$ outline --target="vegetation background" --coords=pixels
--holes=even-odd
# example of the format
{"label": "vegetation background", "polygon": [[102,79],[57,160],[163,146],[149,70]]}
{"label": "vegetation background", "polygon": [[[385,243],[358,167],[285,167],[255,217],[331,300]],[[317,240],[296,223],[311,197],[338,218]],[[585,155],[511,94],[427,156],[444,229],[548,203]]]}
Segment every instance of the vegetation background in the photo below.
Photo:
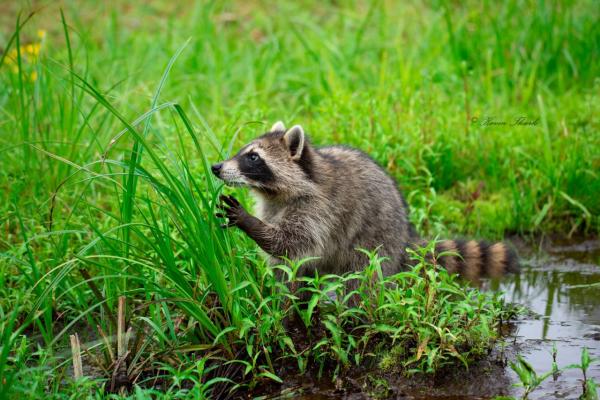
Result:
{"label": "vegetation background", "polygon": [[[43,382],[69,363],[59,349],[74,330],[100,325],[112,333],[119,295],[126,295],[132,304],[151,303],[138,318],[148,323],[164,350],[192,342],[226,344],[245,335],[248,299],[266,299],[261,277],[268,275],[254,245],[237,232],[222,232],[212,215],[219,187],[205,168],[266,129],[276,120],[302,124],[316,146],[342,142],[371,154],[397,180],[411,206],[411,219],[423,236],[460,236],[497,239],[507,234],[572,233],[597,234],[600,229],[600,9],[594,0],[477,2],[317,1],[286,1],[110,2],[3,2],[0,6],[0,301],[1,330],[0,372],[10,371],[19,383],[19,370],[35,369]],[[197,330],[195,342],[177,330],[178,323]],[[62,381],[54,376],[56,393]]]}

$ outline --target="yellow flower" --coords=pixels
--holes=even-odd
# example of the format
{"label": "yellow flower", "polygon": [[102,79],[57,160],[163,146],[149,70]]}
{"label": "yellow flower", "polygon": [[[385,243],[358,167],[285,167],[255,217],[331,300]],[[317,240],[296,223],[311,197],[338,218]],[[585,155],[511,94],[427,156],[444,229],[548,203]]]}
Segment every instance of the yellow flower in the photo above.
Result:
{"label": "yellow flower", "polygon": [[41,29],[37,31],[37,35],[40,39],[44,39],[46,35],[46,30]]}
{"label": "yellow flower", "polygon": [[[32,44],[23,45],[19,48],[21,55],[21,60],[24,66],[28,64],[33,64],[37,63],[38,58],[41,48],[41,43],[30,43]],[[18,53],[17,49],[11,49],[6,56],[6,65],[15,73],[19,72],[18,63]],[[37,73],[33,73],[31,76],[31,80],[34,81],[37,79]]]}
{"label": "yellow flower", "polygon": [[33,43],[25,46],[24,51],[25,53],[30,55],[34,57],[34,58],[38,56],[41,47],[40,43]]}
{"label": "yellow flower", "polygon": [[33,83],[34,82],[36,81],[38,76],[37,71],[33,71],[30,75],[30,79]]}

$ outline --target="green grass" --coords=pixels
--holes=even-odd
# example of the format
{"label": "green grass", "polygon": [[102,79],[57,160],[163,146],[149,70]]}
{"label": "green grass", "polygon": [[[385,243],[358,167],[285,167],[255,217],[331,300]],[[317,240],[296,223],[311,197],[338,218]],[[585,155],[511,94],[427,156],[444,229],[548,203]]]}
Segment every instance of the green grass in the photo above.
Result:
{"label": "green grass", "polygon": [[[435,371],[452,362],[468,362],[493,342],[501,305],[499,299],[461,288],[452,278],[422,265],[373,291],[359,293],[359,305],[345,301],[340,277],[318,277],[308,282],[309,302],[303,306],[260,260],[255,245],[237,231],[222,231],[213,216],[220,188],[207,168],[278,120],[302,124],[315,144],[345,143],[366,150],[397,179],[411,205],[411,219],[423,235],[466,235],[498,239],[507,233],[576,232],[598,233],[600,229],[600,124],[599,11],[593,1],[547,3],[518,1],[481,3],[305,2],[260,3],[206,2],[183,6],[161,2],[141,7],[66,4],[62,12],[50,4],[30,17],[14,5],[2,18],[0,76],[0,360],[1,388],[18,393],[34,382],[36,395],[93,392],[103,397],[96,381],[71,382],[69,335],[78,332],[90,353],[84,355],[85,365],[94,365],[94,376],[110,379],[119,357],[114,349],[118,297],[127,297],[130,335],[127,375],[139,374],[140,387],[151,387],[154,372],[166,375],[160,387],[174,397],[184,396],[196,380],[197,398],[223,387],[220,377],[247,388],[265,380],[277,380],[278,366],[293,355],[297,371],[313,370],[329,376],[341,374],[353,363],[365,363],[380,346],[393,344],[394,350],[381,358],[381,366],[400,365],[403,370]],[[297,349],[286,327],[293,322],[310,333],[303,349]],[[538,121],[536,126],[499,126],[482,123],[488,118],[509,123],[522,116]],[[379,265],[376,255],[358,279],[367,279]],[[336,301],[329,301],[328,290],[341,291]]]}

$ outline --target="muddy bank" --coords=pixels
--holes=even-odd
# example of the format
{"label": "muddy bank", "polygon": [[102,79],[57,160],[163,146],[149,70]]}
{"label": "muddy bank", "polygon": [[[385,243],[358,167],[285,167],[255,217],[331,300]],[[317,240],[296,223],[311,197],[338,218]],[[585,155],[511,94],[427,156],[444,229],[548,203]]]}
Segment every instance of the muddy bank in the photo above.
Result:
{"label": "muddy bank", "polygon": [[[534,242],[515,240],[523,265],[521,273],[495,281],[484,282],[484,289],[505,292],[506,301],[524,305],[530,312],[512,323],[505,341],[497,346],[486,358],[470,366],[469,370],[458,368],[446,371],[434,378],[421,376],[408,378],[389,375],[380,377],[365,370],[352,372],[349,377],[337,382],[325,380],[318,381],[309,377],[288,377],[278,391],[267,398],[294,398],[307,400],[326,399],[339,399],[388,398],[421,400],[430,399],[457,400],[491,399],[498,395],[520,396],[522,390],[513,386],[519,379],[507,364],[520,354],[540,373],[551,370],[553,343],[558,350],[556,360],[559,367],[580,363],[581,349],[587,347],[592,357],[600,357],[600,240],[562,240],[551,237]],[[530,395],[529,399],[576,399],[581,393],[581,371],[577,369],[565,370],[554,379],[550,377]],[[600,383],[600,366],[596,362],[587,373]]]}

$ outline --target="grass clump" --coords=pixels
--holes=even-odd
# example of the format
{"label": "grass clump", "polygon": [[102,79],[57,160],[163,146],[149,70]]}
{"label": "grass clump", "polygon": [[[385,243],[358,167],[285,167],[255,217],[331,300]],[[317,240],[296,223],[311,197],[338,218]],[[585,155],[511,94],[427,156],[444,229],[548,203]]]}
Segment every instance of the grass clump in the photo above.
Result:
{"label": "grass clump", "polygon": [[[432,248],[424,248],[415,257],[420,261],[412,271],[403,272],[390,280],[394,290],[388,290],[380,307],[383,313],[380,317],[389,328],[395,326],[397,330],[390,332],[392,349],[385,353],[379,364],[382,370],[411,373],[425,372],[434,373],[449,365],[462,363],[466,368],[471,361],[485,355],[499,335],[499,325],[511,315],[512,311],[507,308],[498,294],[483,293],[476,290],[465,290],[464,286],[444,270],[428,264],[422,258]],[[399,324],[393,322],[394,319],[401,319]]]}
{"label": "grass clump", "polygon": [[[94,317],[97,339],[85,342],[83,358],[89,375],[82,380],[71,381],[68,370],[69,355],[58,355],[52,360],[45,351],[29,357],[28,364],[19,357],[27,353],[26,336],[20,336],[20,350],[5,361],[5,372],[10,378],[3,388],[13,393],[23,393],[31,389],[32,375],[37,378],[39,394],[48,390],[40,381],[62,375],[68,383],[52,382],[55,392],[77,390],[101,396],[116,392],[124,394],[128,391],[150,393],[157,390],[175,398],[182,396],[227,396],[243,388],[260,394],[257,384],[271,381],[280,382],[284,376],[309,373],[329,379],[344,377],[352,367],[364,368],[377,362],[385,372],[434,373],[448,366],[467,363],[484,355],[499,335],[498,325],[507,312],[496,295],[465,289],[453,276],[425,261],[425,254],[433,249],[433,244],[413,255],[420,261],[410,270],[385,278],[381,275],[381,258],[374,252],[367,252],[371,261],[362,272],[338,276],[296,277],[301,263],[277,266],[287,277],[282,283],[272,269],[259,262],[244,265],[255,279],[237,279],[235,288],[227,275],[224,282],[231,288],[229,307],[222,303],[215,284],[200,283],[184,272],[181,281],[170,280],[165,272],[158,272],[154,279],[162,282],[161,286],[148,282],[145,299],[137,297],[124,327],[116,326],[116,337],[109,337],[105,332],[115,332],[107,315]],[[84,322],[71,327],[71,331],[87,332],[90,327]],[[194,287],[194,295],[181,292],[178,287],[184,283]],[[123,335],[126,344],[124,350],[120,350],[119,338]],[[197,309],[205,311],[207,319],[198,318]],[[26,367],[42,361],[44,368]],[[132,290],[129,295],[133,297],[138,290]],[[382,349],[393,348],[388,354]]]}

